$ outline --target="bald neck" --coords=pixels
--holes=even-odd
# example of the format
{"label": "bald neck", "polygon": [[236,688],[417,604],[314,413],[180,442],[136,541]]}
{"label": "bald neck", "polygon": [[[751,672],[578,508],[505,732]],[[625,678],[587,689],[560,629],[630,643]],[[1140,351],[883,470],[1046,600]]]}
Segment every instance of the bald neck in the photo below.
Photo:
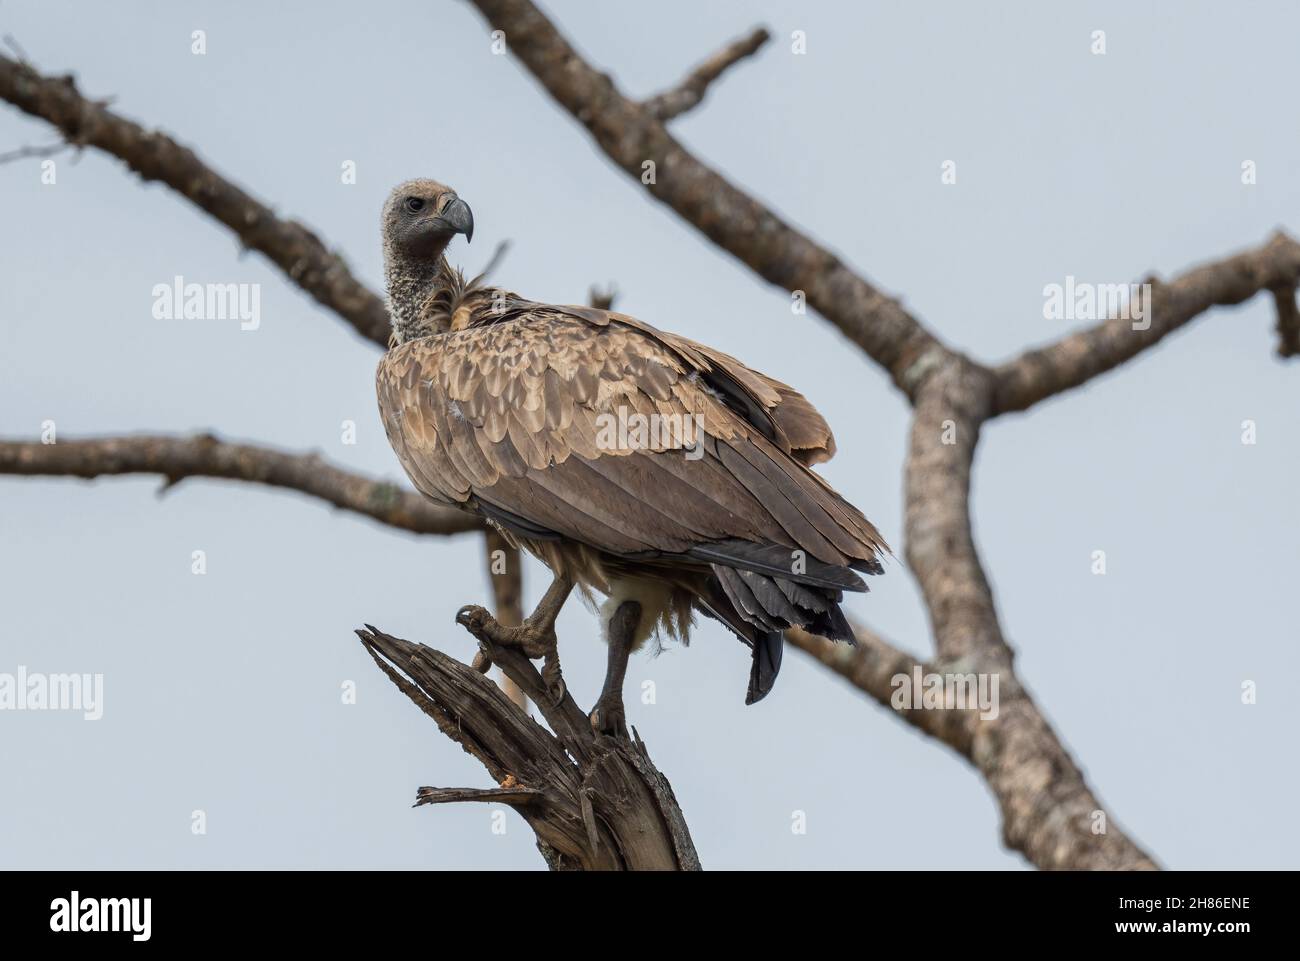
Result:
{"label": "bald neck", "polygon": [[393,323],[395,341],[400,344],[413,339],[444,333],[448,328],[446,313],[436,309],[440,292],[447,292],[456,286],[457,272],[452,269],[444,256],[440,255],[434,260],[424,258],[416,260],[398,257],[387,257],[385,263],[385,271],[389,308]]}

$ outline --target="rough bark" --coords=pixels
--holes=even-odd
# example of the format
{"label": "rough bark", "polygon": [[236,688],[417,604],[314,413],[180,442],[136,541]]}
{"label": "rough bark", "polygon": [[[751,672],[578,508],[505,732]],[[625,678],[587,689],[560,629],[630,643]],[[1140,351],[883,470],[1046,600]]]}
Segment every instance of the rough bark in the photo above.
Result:
{"label": "rough bark", "polygon": [[1277,320],[1278,347],[1277,352],[1280,357],[1287,358],[1300,355],[1300,312],[1296,299],[1297,291],[1294,283],[1273,288],[1272,292],[1274,297]]}
{"label": "rough bark", "polygon": [[1262,246],[1213,263],[1199,266],[1166,283],[1149,277],[1152,287],[1149,326],[1135,325],[1133,320],[1117,317],[1072,334],[1051,345],[1031,350],[995,369],[994,413],[1024,410],[1043,399],[1081,385],[1131,359],[1213,307],[1238,304],[1262,292],[1273,291],[1278,310],[1279,354],[1285,358],[1300,350],[1300,318],[1296,315],[1294,291],[1300,276],[1300,244],[1280,231]]}
{"label": "rough bark", "polygon": [[597,735],[567,691],[557,704],[548,696],[544,680],[528,659],[516,651],[493,645],[487,654],[538,706],[551,730],[546,730],[515,705],[503,691],[476,670],[427,646],[410,643],[369,627],[356,632],[380,668],[449,737],[482,763],[499,787],[491,789],[421,787],[415,804],[478,801],[502,803],[516,810],[536,833],[539,850],[552,870],[699,870],[700,864],[683,817],[667,779],[655,768],[639,736],[629,741]]}
{"label": "rough bark", "polygon": [[[523,620],[522,597],[523,588],[522,575],[522,560],[519,550],[510,545],[498,530],[488,526],[484,536],[484,549],[493,598],[493,614],[500,623],[510,626],[519,625]],[[509,698],[522,710],[527,711],[528,701],[522,690],[503,671],[500,678],[501,686]]]}
{"label": "rough bark", "polygon": [[437,505],[390,482],[363,477],[330,465],[316,454],[297,455],[258,446],[224,442],[209,434],[188,437],[136,436],[61,441],[54,443],[0,441],[0,474],[35,476],[70,476],[86,479],[125,474],[155,474],[164,478],[164,490],[189,477],[224,478],[295,490],[321,499],[341,509],[361,514],[392,527],[417,533],[447,535],[482,529],[482,524],[472,515]]}
{"label": "rough bark", "polygon": [[934,666],[898,649],[873,632],[859,624],[853,624],[857,645],[834,642],[799,629],[786,631],[786,640],[899,716],[903,720],[922,732],[944,743],[964,758],[970,759],[972,724],[976,718],[970,711],[956,709],[928,710],[912,706],[896,708],[893,699],[896,689],[894,681],[898,676],[910,677],[918,666],[924,674],[934,671]]}
{"label": "rough bark", "polygon": [[586,127],[602,150],[640,185],[645,161],[655,163],[655,182],[644,188],[715,243],[749,266],[762,278],[788,291],[803,290],[808,303],[888,370],[903,390],[910,391],[911,371],[936,340],[901,305],[844,265],[838,258],[693,156],[648,109],[618,92],[611,79],[584,61],[539,10],[526,0],[473,0],[493,29],[503,29],[509,47],[559,104]]}
{"label": "rough bark", "polygon": [[1013,654],[1002,633],[991,590],[973,540],[969,507],[970,475],[980,427],[991,411],[995,381],[987,370],[956,354],[927,380],[917,399],[905,477],[907,562],[918,579],[926,601],[938,656],[932,670],[942,673],[997,675],[999,682],[999,715],[993,720],[967,716],[971,742],[967,756],[984,777],[1000,806],[1004,842],[1043,869],[1147,870],[1156,868],[1154,860],[1120,829],[1107,811],[1104,833],[1092,833],[1104,808],[1012,668]]}
{"label": "rough bark", "polygon": [[700,104],[712,84],[721,77],[724,72],[744,59],[753,55],[771,38],[766,29],[757,28],[748,35],[733,42],[703,62],[677,85],[643,102],[643,107],[659,121],[666,122],[694,108]]}
{"label": "rough bark", "polygon": [[[838,644],[802,631],[787,632],[788,640],[919,730],[941,742],[975,766],[992,791],[1001,811],[1004,842],[1042,869],[1152,870],[1158,866],[1116,825],[1110,812],[1097,800],[1027,692],[1009,668],[995,669],[999,677],[998,717],[985,719],[973,708],[955,705],[939,710],[893,704],[896,677],[911,677],[918,667],[923,674],[978,672],[990,666],[971,660],[921,662],[859,625],[854,625],[858,645]],[[1104,834],[1093,834],[1099,811],[1105,813]]]}
{"label": "rough bark", "polygon": [[104,102],[88,99],[79,92],[72,76],[46,76],[25,63],[0,55],[0,98],[58,128],[70,145],[94,147],[120,158],[145,181],[160,181],[233,231],[243,247],[261,252],[286,274],[290,281],[351,324],[363,336],[386,347],[391,326],[384,301],[355,279],[341,257],[330,250],[310,229],[295,221],[279,218],[271,208],[211,169],[192,151],[158,130],[150,130],[109,110]]}

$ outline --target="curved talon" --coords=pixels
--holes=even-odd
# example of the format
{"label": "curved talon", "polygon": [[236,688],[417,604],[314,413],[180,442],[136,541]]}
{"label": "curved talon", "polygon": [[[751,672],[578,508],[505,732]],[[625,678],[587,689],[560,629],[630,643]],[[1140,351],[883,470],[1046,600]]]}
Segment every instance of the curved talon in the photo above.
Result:
{"label": "curved talon", "polygon": [[548,682],[548,693],[551,699],[551,707],[557,707],[563,702],[567,692],[567,687],[565,682],[562,677],[558,677],[552,682]]}
{"label": "curved talon", "polygon": [[486,609],[478,605],[465,605],[457,611],[455,618],[456,622],[474,633],[481,631],[485,624],[492,620],[491,616]]}
{"label": "curved talon", "polygon": [[552,657],[547,657],[541,672],[552,707],[558,707],[562,702],[567,692],[567,688],[556,659]]}
{"label": "curved talon", "polygon": [[554,706],[558,706],[566,696],[566,687],[561,674],[558,653],[558,640],[554,629],[555,619],[574,584],[566,579],[557,576],[536,610],[518,626],[504,626],[485,608],[479,605],[465,605],[456,612],[455,620],[480,641],[480,652],[474,658],[473,666],[484,673],[493,663],[493,645],[518,651],[530,660],[544,659],[542,677]]}

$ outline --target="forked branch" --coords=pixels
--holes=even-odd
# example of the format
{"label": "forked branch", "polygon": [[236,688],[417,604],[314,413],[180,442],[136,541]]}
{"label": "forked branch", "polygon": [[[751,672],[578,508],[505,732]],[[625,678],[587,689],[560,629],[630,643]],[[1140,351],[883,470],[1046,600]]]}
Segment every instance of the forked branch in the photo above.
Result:
{"label": "forked branch", "polygon": [[[1078,768],[1017,679],[972,532],[969,501],[971,471],[980,428],[991,416],[1026,408],[1113,369],[1217,304],[1235,304],[1267,289],[1275,301],[1280,356],[1300,354],[1300,316],[1294,296],[1300,273],[1300,245],[1280,234],[1263,247],[1191,271],[1167,283],[1154,283],[1149,327],[1116,318],[991,369],[955,353],[899,304],[834,255],[691,154],[665,129],[664,122],[699,104],[712,82],[763,44],[763,30],[725,48],[675,87],[641,104],[631,100],[583,59],[529,0],[473,0],[494,28],[504,29],[511,48],[560,105],[584,124],[601,150],[639,181],[647,160],[659,168],[650,193],[768,282],[796,291],[887,371],[916,408],[907,467],[907,560],[924,593],[937,649],[929,669],[995,672],[1004,681],[1001,718],[979,722],[963,711],[903,712],[906,720],[967,756],[985,776],[1002,809],[1005,842],[1040,867],[1150,868],[1153,860],[1112,824],[1100,835],[1092,831],[1100,807]],[[543,731],[476,671],[432,650],[372,630],[359,633],[381,668],[449,734],[483,762],[501,788],[421,790],[417,803],[475,800],[510,804],[532,823],[552,867],[699,867],[680,810],[640,744],[598,736],[568,695],[548,699],[545,680],[520,652],[485,641],[481,663],[496,662],[542,709],[556,736]],[[99,148],[122,159],[144,179],[163,182],[235,232],[243,246],[263,252],[296,284],[380,346],[388,342],[385,307],[310,230],[287,220],[207,167],[191,150],[80,95],[71,77],[50,77],[0,54],[0,97],[56,126],[68,144]],[[353,476],[312,459],[206,439],[132,438],[56,445],[0,443],[0,472],[83,476],[135,472],[159,473],[171,484],[186,476],[230,477],[297,489],[404,529],[441,534],[478,527],[474,518],[441,510],[390,485]],[[790,640],[883,703],[890,674],[918,663],[880,640],[849,652],[794,634]],[[499,615],[511,589],[495,583]]]}
{"label": "forked branch", "polygon": [[[1002,677],[1011,704],[1003,724],[969,727],[969,720],[944,712],[932,721],[908,718],[968,755],[976,763],[1000,801],[1006,843],[1043,868],[1150,868],[1153,860],[1113,825],[1104,835],[1091,834],[1092,814],[1101,809],[1079,770],[1016,678],[971,531],[969,500],[971,467],[980,427],[995,412],[996,378],[988,369],[946,347],[914,317],[828,251],[711,169],[671,136],[655,113],[621,95],[610,78],[589,65],[530,0],[472,0],[494,29],[503,30],[512,50],[559,104],[587,127],[599,148],[639,182],[645,160],[657,164],[657,178],[647,189],[684,219],[768,281],[805,292],[809,304],[838,327],[889,374],[916,407],[907,470],[907,559],[925,594],[942,669],[990,672]],[[876,661],[851,666],[811,643],[804,647],[879,698],[882,663],[897,661],[876,644],[859,655]],[[956,443],[945,440],[952,427]]]}
{"label": "forked branch", "polygon": [[649,113],[661,122],[666,122],[692,109],[700,104],[711,85],[727,70],[741,61],[755,54],[770,38],[768,31],[761,27],[754,30],[748,35],[733,42],[696,67],[687,77],[676,86],[644,101],[643,106]]}
{"label": "forked branch", "polygon": [[1273,293],[1278,315],[1279,354],[1286,358],[1300,351],[1300,319],[1295,306],[1295,288],[1300,276],[1300,244],[1280,231],[1262,246],[1191,269],[1168,283],[1149,278],[1151,294],[1140,321],[1117,316],[1044,347],[1033,349],[993,370],[996,382],[993,414],[1023,410],[1044,399],[1074,388],[1128,361],[1215,306],[1236,305],[1266,290]]}
{"label": "forked branch", "polygon": [[482,763],[499,787],[491,789],[421,787],[417,794],[416,804],[472,801],[502,803],[517,811],[535,832],[539,850],[552,870],[699,870],[700,866],[686,823],[666,778],[655,767],[640,737],[627,740],[597,735],[567,689],[557,698],[528,658],[513,648],[497,645],[477,634],[489,658],[539,707],[551,730],[543,728],[479,671],[427,646],[410,643],[368,626],[357,634],[384,673],[451,738]]}

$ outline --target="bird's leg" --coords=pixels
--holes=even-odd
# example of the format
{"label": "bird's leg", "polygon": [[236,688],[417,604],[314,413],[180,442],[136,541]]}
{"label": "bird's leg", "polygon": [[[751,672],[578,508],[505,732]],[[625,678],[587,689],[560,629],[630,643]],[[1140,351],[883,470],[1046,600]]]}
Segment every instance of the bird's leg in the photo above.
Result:
{"label": "bird's leg", "polygon": [[633,600],[626,600],[619,605],[610,619],[608,630],[608,653],[607,672],[601,694],[590,715],[591,726],[598,733],[627,738],[628,734],[622,694],[629,658],[634,646],[635,636],[642,614],[642,604]]}
{"label": "bird's leg", "polygon": [[476,637],[498,645],[519,650],[531,659],[540,658],[556,646],[555,621],[573,586],[571,581],[557,576],[534,611],[518,626],[501,625],[483,606],[467,605],[458,611],[455,619]]}
{"label": "bird's leg", "polygon": [[557,575],[532,614],[525,621],[525,626],[540,633],[545,647],[543,652],[544,662],[541,674],[553,703],[557,705],[564,699],[565,689],[558,654],[558,642],[554,628],[557,617],[574,586],[572,581]]}
{"label": "bird's leg", "polygon": [[462,606],[455,619],[480,641],[515,649],[531,659],[544,658],[542,676],[556,704],[564,697],[564,685],[558,658],[557,640],[554,627],[559,613],[573,588],[573,582],[561,576],[556,576],[535,610],[518,626],[501,625],[484,607],[476,605]]}

